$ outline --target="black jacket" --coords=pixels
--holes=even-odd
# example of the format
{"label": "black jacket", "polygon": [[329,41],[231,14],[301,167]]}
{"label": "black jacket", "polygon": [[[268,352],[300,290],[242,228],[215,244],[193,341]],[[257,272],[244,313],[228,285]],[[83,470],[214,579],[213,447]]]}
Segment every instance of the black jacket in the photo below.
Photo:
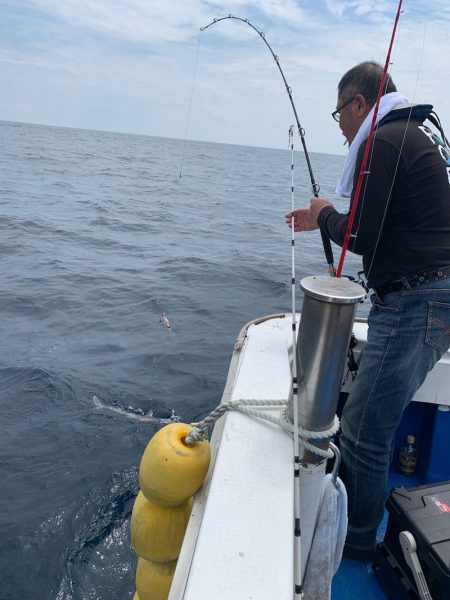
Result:
{"label": "black jacket", "polygon": [[[370,286],[376,287],[421,271],[450,264],[450,160],[444,147],[439,144],[429,128],[424,125],[422,119],[401,119],[381,123],[377,129],[373,147],[373,154],[369,164],[370,174],[365,176],[352,231],[357,236],[350,239],[349,250],[362,255],[364,270]],[[350,214],[341,214],[331,207],[325,207],[319,214],[319,225],[324,227],[333,241],[342,246]],[[365,144],[361,144],[357,157],[351,205],[362,161]]]}

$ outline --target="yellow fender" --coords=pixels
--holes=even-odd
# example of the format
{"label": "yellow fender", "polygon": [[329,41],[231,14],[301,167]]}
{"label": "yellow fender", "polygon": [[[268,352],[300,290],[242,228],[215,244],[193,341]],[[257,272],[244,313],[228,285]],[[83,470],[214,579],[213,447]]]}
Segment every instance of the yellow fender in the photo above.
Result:
{"label": "yellow fender", "polygon": [[146,499],[155,504],[165,507],[174,507],[180,505],[196,493],[202,484],[209,467],[210,457],[210,447],[208,441],[200,441],[188,446],[184,440],[192,428],[189,424],[173,423],[167,425],[156,433],[147,445],[140,464],[139,475],[140,488]]}
{"label": "yellow fender", "polygon": [[136,587],[139,600],[167,600],[177,561],[173,561],[166,563],[157,563],[148,561],[140,557],[138,559],[136,574]]}
{"label": "yellow fender", "polygon": [[140,491],[134,503],[131,520],[131,540],[133,548],[138,555],[148,560],[156,562],[167,562],[175,560],[179,556],[185,532],[193,505],[192,497],[179,506],[170,508],[162,507],[147,500]]}

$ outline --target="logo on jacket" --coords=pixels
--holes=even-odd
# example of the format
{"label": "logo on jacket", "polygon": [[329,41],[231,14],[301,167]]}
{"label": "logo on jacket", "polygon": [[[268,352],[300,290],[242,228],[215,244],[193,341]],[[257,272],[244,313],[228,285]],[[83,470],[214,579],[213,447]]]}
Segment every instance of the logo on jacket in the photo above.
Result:
{"label": "logo on jacket", "polygon": [[450,182],[450,149],[441,138],[440,136],[435,133],[428,127],[424,125],[419,125],[418,128],[430,139],[433,144],[437,145],[440,154],[446,164],[447,168],[447,174]]}

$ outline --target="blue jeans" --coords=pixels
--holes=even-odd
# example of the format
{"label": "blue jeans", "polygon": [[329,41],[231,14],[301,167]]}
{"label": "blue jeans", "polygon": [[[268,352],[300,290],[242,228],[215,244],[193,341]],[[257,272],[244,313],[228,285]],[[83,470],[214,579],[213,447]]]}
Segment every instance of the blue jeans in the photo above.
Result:
{"label": "blue jeans", "polygon": [[425,379],[427,374],[450,346],[450,279],[443,279],[416,288],[388,293],[381,299],[374,293],[371,298],[372,306],[368,321],[368,341],[363,351],[357,376],[342,414],[340,443],[342,456],[341,476],[347,489],[349,521],[346,543],[350,548],[365,550],[375,546],[377,528],[382,519],[385,505],[391,449],[395,432],[399,424],[404,410]]}

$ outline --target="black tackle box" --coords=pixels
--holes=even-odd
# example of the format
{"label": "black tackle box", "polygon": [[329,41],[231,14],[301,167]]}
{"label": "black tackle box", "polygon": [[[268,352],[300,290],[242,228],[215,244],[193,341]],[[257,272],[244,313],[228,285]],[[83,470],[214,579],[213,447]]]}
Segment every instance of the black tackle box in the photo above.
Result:
{"label": "black tackle box", "polygon": [[396,600],[407,600],[419,598],[413,575],[405,560],[399,538],[400,532],[407,530],[414,536],[417,546],[417,554],[426,581],[433,600],[450,600],[450,480],[430,485],[424,485],[407,489],[402,487],[393,489],[388,497],[386,505],[389,514],[387,528],[383,543],[377,546],[373,567],[374,572],[389,599]]}

